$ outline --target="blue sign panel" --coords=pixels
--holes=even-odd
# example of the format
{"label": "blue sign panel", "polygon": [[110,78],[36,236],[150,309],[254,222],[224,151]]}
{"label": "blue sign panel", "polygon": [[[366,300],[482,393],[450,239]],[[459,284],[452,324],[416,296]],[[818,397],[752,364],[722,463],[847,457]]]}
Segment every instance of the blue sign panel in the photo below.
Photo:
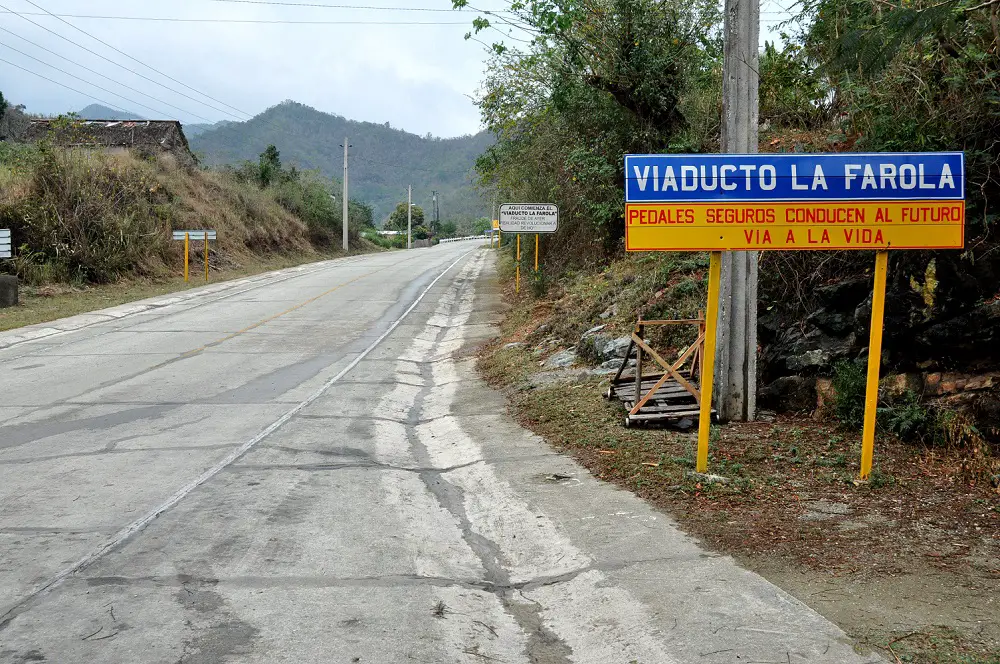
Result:
{"label": "blue sign panel", "polygon": [[964,154],[960,152],[936,153],[873,153],[721,155],[629,155],[625,157],[626,183],[626,203],[742,202],[964,200],[965,187]]}

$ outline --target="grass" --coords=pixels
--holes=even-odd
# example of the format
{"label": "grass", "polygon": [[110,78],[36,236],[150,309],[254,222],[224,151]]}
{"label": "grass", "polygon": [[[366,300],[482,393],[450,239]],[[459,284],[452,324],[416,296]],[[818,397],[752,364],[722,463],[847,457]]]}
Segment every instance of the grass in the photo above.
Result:
{"label": "grass", "polygon": [[[113,284],[81,286],[54,285],[39,287],[22,287],[20,295],[20,304],[15,307],[0,310],[0,332],[46,322],[170,293],[183,291],[205,285],[201,273],[192,274],[192,281],[186,284],[181,276],[153,280],[149,279],[128,280]],[[209,283],[217,283],[265,272],[287,268],[336,257],[335,254],[281,254],[251,259],[239,266],[211,273]]]}

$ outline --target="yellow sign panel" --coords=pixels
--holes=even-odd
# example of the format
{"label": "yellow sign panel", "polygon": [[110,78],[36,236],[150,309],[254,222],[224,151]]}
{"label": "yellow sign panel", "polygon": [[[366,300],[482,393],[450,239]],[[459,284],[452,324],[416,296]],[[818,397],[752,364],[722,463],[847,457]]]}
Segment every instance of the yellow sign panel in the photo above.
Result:
{"label": "yellow sign panel", "polygon": [[499,230],[500,228],[500,224],[499,220],[493,220],[492,225],[493,230]]}
{"label": "yellow sign panel", "polygon": [[626,250],[631,251],[812,250],[853,249],[939,249],[964,248],[965,201],[929,201],[881,202],[726,203],[627,203],[626,208]]}

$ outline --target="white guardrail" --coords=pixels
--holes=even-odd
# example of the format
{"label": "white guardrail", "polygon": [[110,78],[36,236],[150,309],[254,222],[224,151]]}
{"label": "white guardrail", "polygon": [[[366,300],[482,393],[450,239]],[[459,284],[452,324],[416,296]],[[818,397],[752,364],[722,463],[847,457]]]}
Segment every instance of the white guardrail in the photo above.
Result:
{"label": "white guardrail", "polygon": [[489,236],[484,234],[484,235],[473,236],[469,236],[457,238],[449,238],[440,240],[440,244],[446,243],[463,241],[476,240],[485,240],[489,239]]}
{"label": "white guardrail", "polygon": [[0,259],[12,257],[11,248],[11,231],[8,229],[0,229]]}

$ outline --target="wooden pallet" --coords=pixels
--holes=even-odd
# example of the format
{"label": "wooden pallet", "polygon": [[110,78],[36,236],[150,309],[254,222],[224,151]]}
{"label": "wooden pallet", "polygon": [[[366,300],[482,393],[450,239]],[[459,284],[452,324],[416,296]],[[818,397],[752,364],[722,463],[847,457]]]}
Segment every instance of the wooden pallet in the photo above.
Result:
{"label": "wooden pallet", "polygon": [[[619,399],[629,411],[624,420],[626,427],[642,424],[658,423],[675,424],[685,419],[697,419],[700,415],[699,371],[704,353],[705,325],[703,317],[693,320],[647,321],[639,320],[634,331],[626,355],[605,396],[609,399]],[[646,325],[671,325],[688,324],[698,326],[699,334],[695,342],[683,352],[675,362],[669,364],[643,340],[643,333]],[[662,371],[657,373],[643,373],[644,355],[650,356]],[[637,363],[631,376],[625,376],[629,363],[633,358]]]}

